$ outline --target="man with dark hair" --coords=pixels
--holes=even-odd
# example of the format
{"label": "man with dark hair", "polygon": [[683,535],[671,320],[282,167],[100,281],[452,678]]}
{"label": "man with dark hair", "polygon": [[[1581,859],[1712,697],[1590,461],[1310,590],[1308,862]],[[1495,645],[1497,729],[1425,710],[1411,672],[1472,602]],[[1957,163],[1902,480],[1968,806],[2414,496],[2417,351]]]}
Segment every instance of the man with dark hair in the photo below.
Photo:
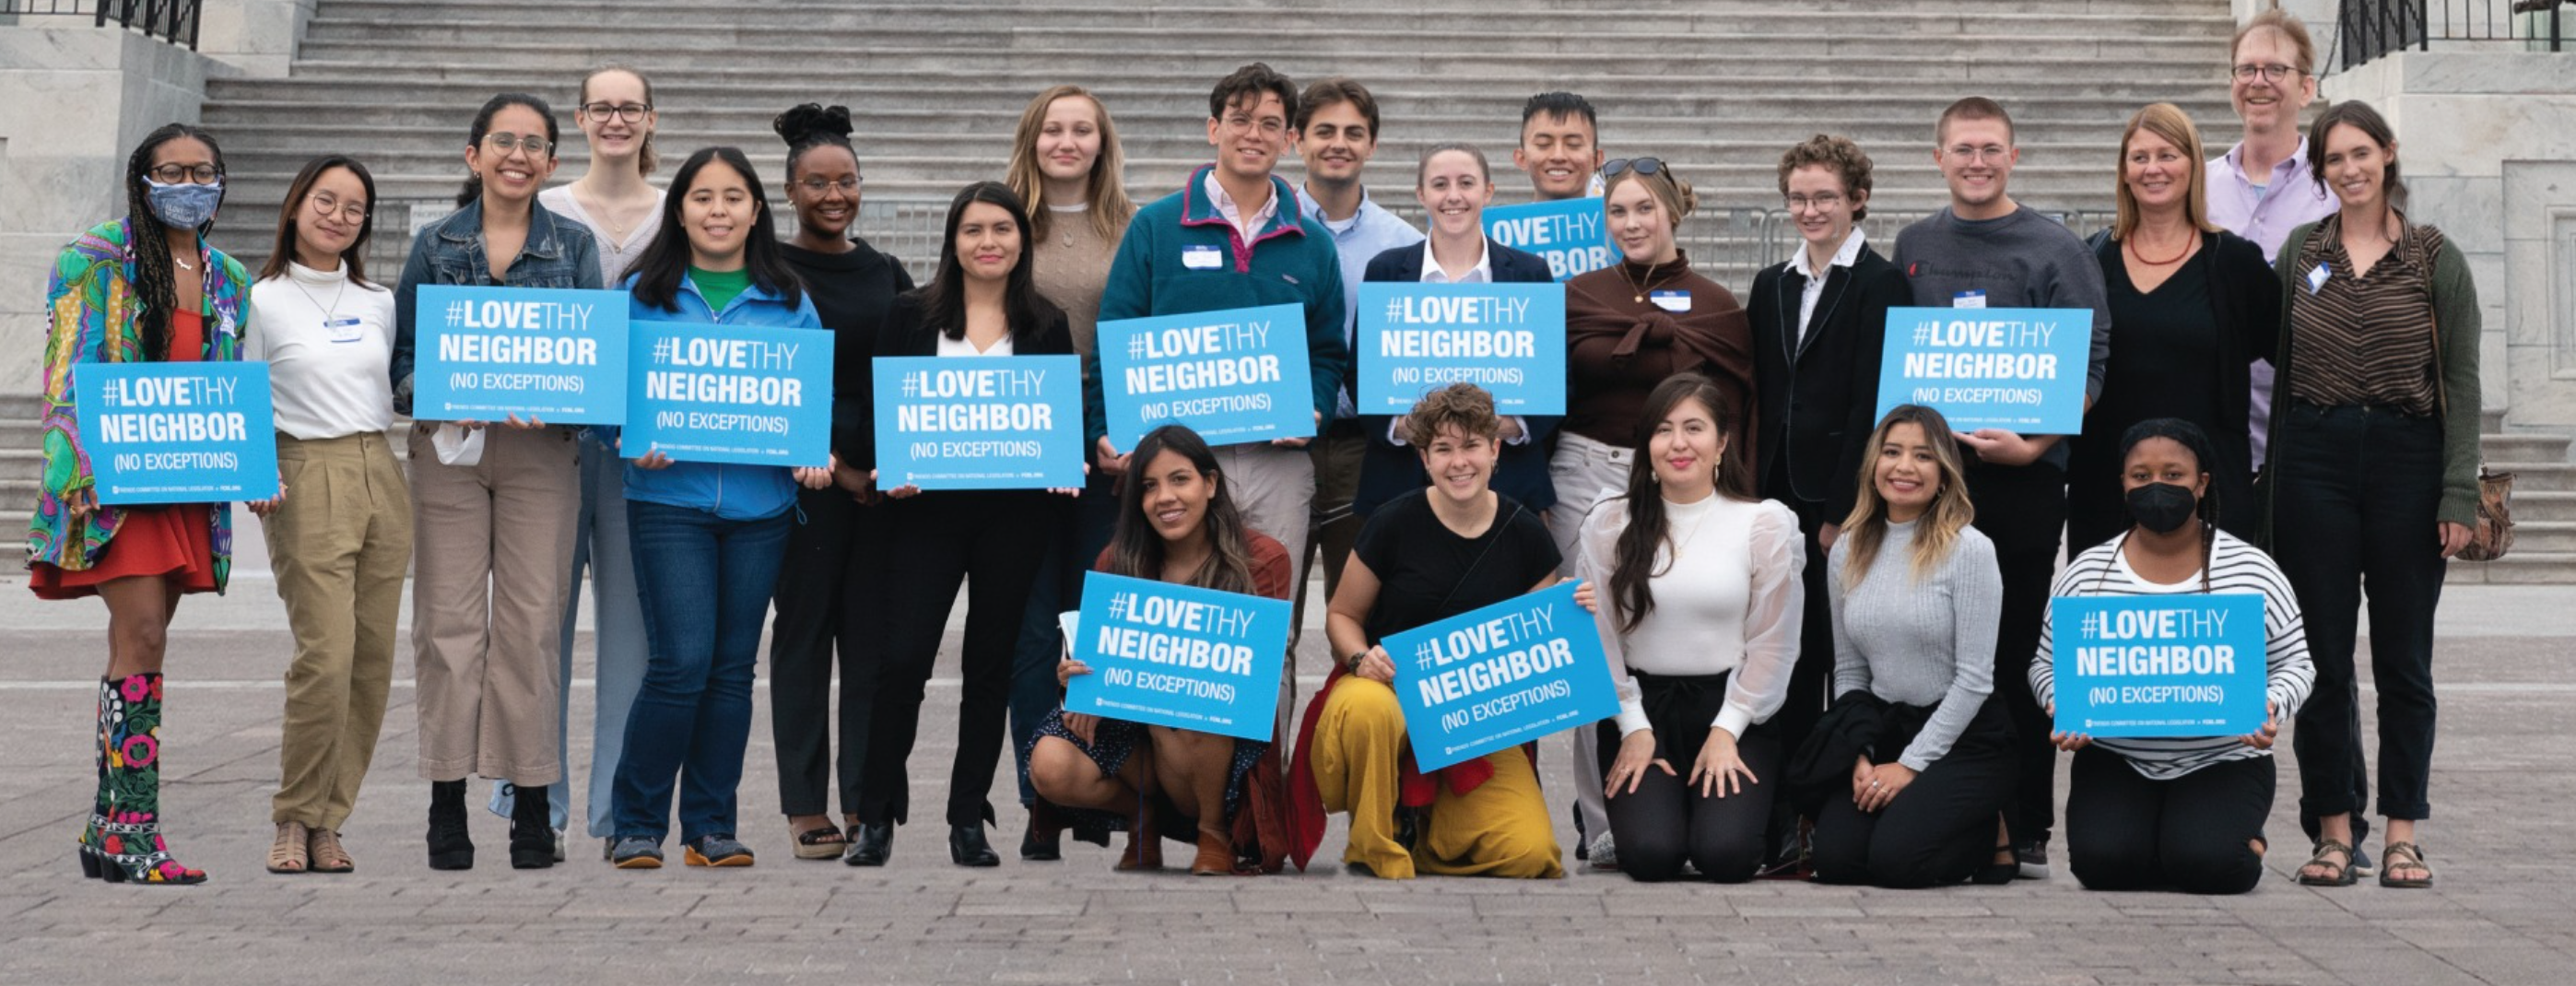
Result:
{"label": "man with dark hair", "polygon": [[[2012,121],[2002,105],[1982,96],[1952,103],[1940,116],[1934,157],[1950,190],[1949,207],[1902,230],[1892,259],[1910,283],[1912,304],[1921,307],[2078,308],[2093,311],[2086,406],[2098,395],[2103,380],[2111,320],[2101,267],[2083,241],[2056,221],[2016,204],[2007,191],[2008,176],[2019,158]],[[1988,427],[1957,435],[1966,461],[1968,486],[1977,507],[1975,526],[1993,542],[2005,589],[1996,650],[1995,690],[2009,711],[2020,765],[2016,796],[2005,815],[2021,877],[2045,878],[2049,872],[2046,846],[2053,823],[2055,747],[2049,742],[2050,720],[2029,689],[2026,670],[2036,651],[2066,517],[2064,435],[2027,436]]]}
{"label": "man with dark hair", "polygon": [[1543,201],[1564,200],[1597,193],[1596,172],[1605,159],[1597,141],[1597,112],[1591,103],[1580,95],[1560,90],[1533,95],[1524,106],[1520,143],[1513,152],[1513,164],[1530,175],[1536,199]]}
{"label": "man with dark hair", "polygon": [[[1328,229],[1300,211],[1293,188],[1271,172],[1292,142],[1299,98],[1291,80],[1260,63],[1252,63],[1221,80],[1211,92],[1207,139],[1216,150],[1216,161],[1198,169],[1180,189],[1139,209],[1119,246],[1100,303],[1099,320],[1107,321],[1283,304],[1303,306],[1313,413],[1319,434],[1332,422],[1350,365],[1341,267]],[[1216,449],[1225,479],[1251,526],[1279,540],[1292,557],[1304,557],[1316,480],[1306,438],[1228,445]],[[1112,474],[1123,474],[1131,463],[1106,435],[1097,352],[1086,359],[1086,420],[1097,466]],[[1283,663],[1278,736],[1293,734],[1294,661]]]}
{"label": "man with dark hair", "polygon": [[[1360,174],[1375,152],[1380,131],[1380,114],[1373,95],[1357,81],[1338,76],[1307,87],[1296,113],[1295,139],[1307,174],[1299,199],[1303,213],[1328,231],[1338,253],[1346,313],[1342,334],[1346,345],[1354,341],[1357,290],[1368,262],[1385,250],[1421,243],[1424,235],[1370,199]],[[1298,585],[1303,587],[1315,554],[1320,553],[1324,565],[1326,599],[1338,586],[1340,572],[1353,549],[1361,524],[1351,510],[1367,445],[1354,404],[1355,385],[1342,388],[1333,422],[1312,446],[1316,483],[1310,539],[1315,549],[1298,553]],[[1299,591],[1297,626],[1302,626],[1306,597]]]}

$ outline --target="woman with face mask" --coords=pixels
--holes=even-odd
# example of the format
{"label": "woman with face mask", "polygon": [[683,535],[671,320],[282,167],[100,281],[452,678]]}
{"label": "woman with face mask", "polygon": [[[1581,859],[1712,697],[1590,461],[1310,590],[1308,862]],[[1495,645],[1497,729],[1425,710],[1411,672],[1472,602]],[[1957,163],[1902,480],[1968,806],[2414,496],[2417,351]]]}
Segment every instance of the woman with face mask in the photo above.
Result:
{"label": "woman with face mask", "polygon": [[[2271,752],[2281,726],[2309,695],[2313,678],[2297,595],[2269,555],[2219,528],[2220,496],[2209,466],[2217,452],[2196,424],[2162,417],[2138,423],[2123,434],[2122,484],[2132,526],[2112,540],[2077,555],[2057,578],[2051,597],[2114,597],[2189,594],[2251,594],[2263,599],[2267,722],[2254,733],[2238,736],[2108,739],[2061,731],[2051,737],[2061,749],[2074,752],[2065,820],[2071,869],[2085,888],[2099,890],[2175,889],[2205,895],[2251,891],[2265,873],[2263,825],[2272,808],[2277,774]],[[2037,699],[2054,716],[2053,627],[2045,627],[2028,673]]]}
{"label": "woman with face mask", "polygon": [[[43,474],[29,539],[29,587],[41,599],[101,598],[109,611],[108,660],[98,693],[98,787],[94,808],[79,840],[83,873],[115,882],[194,884],[207,876],[172,859],[162,835],[159,808],[165,634],[182,594],[224,590],[229,572],[232,534],[228,504],[102,505],[82,437],[82,416],[72,381],[82,363],[236,361],[247,315],[249,278],[240,264],[205,242],[224,192],[224,164],[212,134],[193,126],[170,123],[149,133],[129,157],[123,177],[127,214],[86,231],[58,256],[48,282],[46,307],[50,318],[43,368]],[[264,515],[276,503],[250,505]]]}

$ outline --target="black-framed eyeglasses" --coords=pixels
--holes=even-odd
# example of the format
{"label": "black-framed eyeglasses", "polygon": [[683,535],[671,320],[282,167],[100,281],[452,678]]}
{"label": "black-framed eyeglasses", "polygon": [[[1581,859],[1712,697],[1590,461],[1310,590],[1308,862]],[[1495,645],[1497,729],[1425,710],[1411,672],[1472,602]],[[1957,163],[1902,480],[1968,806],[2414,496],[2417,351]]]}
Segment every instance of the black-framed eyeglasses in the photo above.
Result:
{"label": "black-framed eyeglasses", "polygon": [[149,169],[146,174],[154,181],[164,185],[190,183],[203,185],[217,183],[223,176],[223,172],[214,164],[181,165],[176,164],[164,164]]}
{"label": "black-framed eyeglasses", "polygon": [[2236,80],[2242,82],[2251,82],[2259,75],[2269,82],[2277,84],[2290,77],[2305,74],[2292,66],[2280,64],[2240,64],[2232,67],[2231,76]]}
{"label": "black-framed eyeglasses", "polygon": [[1665,163],[1653,157],[1610,159],[1600,168],[1600,174],[1605,180],[1631,170],[1642,176],[1655,174],[1665,170]]}
{"label": "black-framed eyeglasses", "polygon": [[612,104],[604,102],[593,102],[579,107],[584,116],[594,123],[605,123],[613,116],[629,124],[639,124],[653,108],[650,104]]}
{"label": "black-framed eyeglasses", "polygon": [[486,135],[485,141],[494,149],[505,154],[515,149],[523,149],[531,156],[543,156],[554,145],[544,138],[532,135],[523,136],[506,132],[495,132]]}

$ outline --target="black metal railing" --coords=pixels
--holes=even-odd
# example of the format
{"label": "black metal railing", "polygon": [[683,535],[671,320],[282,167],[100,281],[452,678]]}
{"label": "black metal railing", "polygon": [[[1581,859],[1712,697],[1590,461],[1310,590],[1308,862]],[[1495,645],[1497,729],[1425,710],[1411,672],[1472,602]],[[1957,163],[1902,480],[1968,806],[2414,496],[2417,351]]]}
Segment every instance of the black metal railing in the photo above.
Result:
{"label": "black metal railing", "polygon": [[2538,51],[2561,52],[2566,50],[2565,12],[2576,0],[2340,0],[2337,36],[2341,67],[2347,70],[2389,53],[2406,49],[2429,50],[2433,42],[2500,42]]}
{"label": "black metal railing", "polygon": [[104,27],[111,23],[193,49],[197,46],[202,0],[0,0],[0,23],[7,23],[23,16],[89,16],[95,26]]}

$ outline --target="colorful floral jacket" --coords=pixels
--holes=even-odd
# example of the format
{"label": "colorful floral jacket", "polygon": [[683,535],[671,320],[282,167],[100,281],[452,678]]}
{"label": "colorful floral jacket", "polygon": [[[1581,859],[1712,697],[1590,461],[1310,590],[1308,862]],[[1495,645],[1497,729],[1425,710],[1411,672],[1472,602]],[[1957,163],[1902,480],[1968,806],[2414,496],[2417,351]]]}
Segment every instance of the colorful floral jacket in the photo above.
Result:
{"label": "colorful floral jacket", "polygon": [[[120,219],[89,229],[61,252],[48,282],[47,301],[50,321],[43,367],[41,417],[44,477],[30,528],[28,560],[75,571],[88,569],[99,560],[123,519],[123,510],[105,504],[77,525],[69,516],[67,497],[95,486],[90,464],[82,443],[72,378],[75,366],[88,362],[132,362],[145,360],[135,319],[143,303],[133,288],[134,263],[127,220]],[[204,262],[203,294],[212,308],[202,358],[207,361],[237,361],[247,314],[249,278],[239,262],[199,241],[199,253]],[[230,505],[218,503],[209,511],[217,588],[223,588],[229,573],[231,545]]]}

